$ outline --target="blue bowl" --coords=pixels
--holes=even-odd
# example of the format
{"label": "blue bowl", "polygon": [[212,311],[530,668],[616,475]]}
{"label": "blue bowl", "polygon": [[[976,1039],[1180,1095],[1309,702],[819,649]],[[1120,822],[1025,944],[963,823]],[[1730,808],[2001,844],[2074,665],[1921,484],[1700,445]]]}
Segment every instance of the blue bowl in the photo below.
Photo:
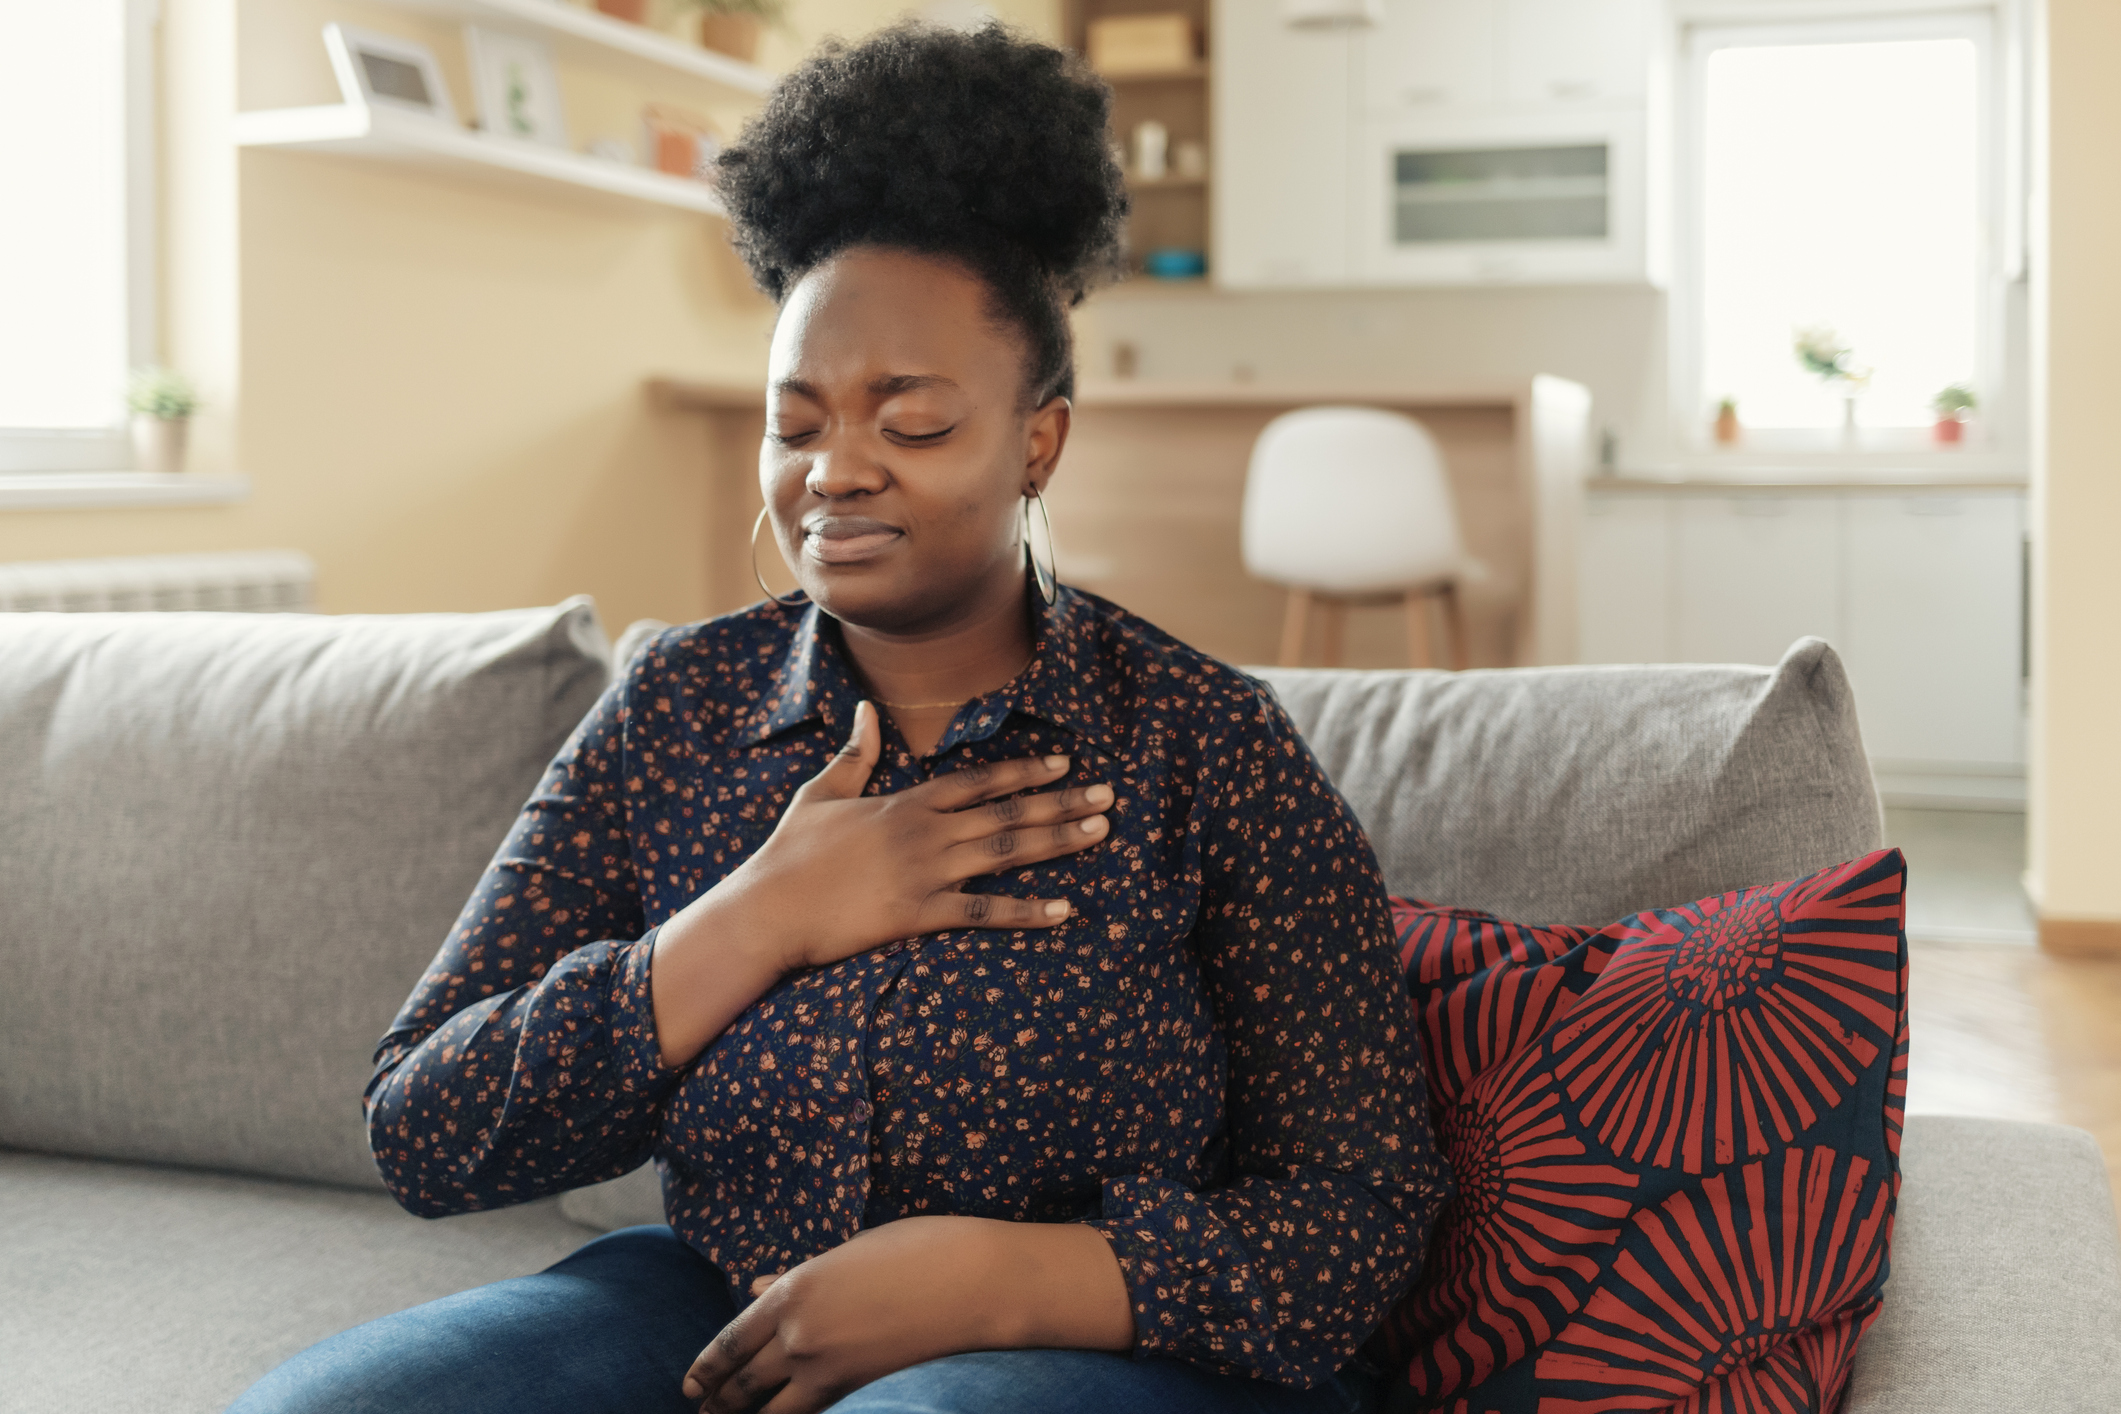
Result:
{"label": "blue bowl", "polygon": [[1144,272],[1152,277],[1162,279],[1182,279],[1203,277],[1206,272],[1206,259],[1203,251],[1185,248],[1161,248],[1147,252],[1144,258]]}

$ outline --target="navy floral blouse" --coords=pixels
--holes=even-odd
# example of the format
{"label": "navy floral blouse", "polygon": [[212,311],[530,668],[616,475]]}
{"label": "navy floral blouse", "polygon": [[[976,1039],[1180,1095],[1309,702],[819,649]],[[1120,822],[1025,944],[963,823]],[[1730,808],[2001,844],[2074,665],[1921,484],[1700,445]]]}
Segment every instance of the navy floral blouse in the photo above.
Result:
{"label": "navy floral blouse", "polygon": [[876,1225],[916,1213],[1091,1224],[1109,1240],[1131,1291],[1140,1351],[1301,1387],[1331,1378],[1410,1284],[1450,1181],[1427,1124],[1423,1074],[1374,853],[1268,690],[1099,598],[1066,589],[1038,614],[1033,661],[1014,682],[961,708],[931,755],[916,758],[889,724],[870,793],[892,793],[965,765],[1061,751],[1080,782],[1112,785],[1111,834],[1091,850],[972,881],[970,890],[1072,900],[1073,916],[1053,931],[958,930],[907,940],[780,981],[687,1067],[662,1069],[648,988],[654,929],[732,870],[767,838],[791,795],[845,740],[860,691],[830,617],[768,605],[664,633],[633,660],[557,757],[381,1046],[368,1094],[372,1149],[399,1202],[428,1217],[508,1205],[620,1175],[652,1155],[661,1167],[668,1222],[744,1295],[754,1275],[785,1270]]}

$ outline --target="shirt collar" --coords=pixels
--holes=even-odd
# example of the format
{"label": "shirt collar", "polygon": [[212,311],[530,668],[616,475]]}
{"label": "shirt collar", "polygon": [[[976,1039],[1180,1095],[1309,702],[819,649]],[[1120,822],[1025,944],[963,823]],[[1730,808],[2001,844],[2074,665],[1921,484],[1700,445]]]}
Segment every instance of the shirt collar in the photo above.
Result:
{"label": "shirt collar", "polygon": [[[1062,585],[1052,606],[1033,594],[1033,657],[1023,672],[1009,683],[963,707],[936,748],[939,754],[964,741],[987,739],[1000,729],[1012,712],[1022,712],[1070,730],[1109,749],[1110,722],[1106,704],[1106,670],[1100,653],[1099,614],[1090,599]],[[748,735],[753,745],[814,718],[834,734],[850,729],[860,690],[841,643],[836,622],[811,603],[796,624]]]}
{"label": "shirt collar", "polygon": [[749,738],[754,745],[803,722],[817,719],[832,733],[851,728],[859,690],[840,647],[836,624],[814,603],[807,605],[794,626],[787,648],[768,682],[768,694],[757,710]]}
{"label": "shirt collar", "polygon": [[1012,712],[1021,712],[1067,729],[1107,749],[1111,750],[1107,674],[1101,651],[1100,614],[1087,596],[1060,585],[1055,602],[1048,606],[1033,588],[1033,656],[1025,670],[1009,683],[963,708],[937,748],[945,751],[961,740],[982,740],[999,730]]}

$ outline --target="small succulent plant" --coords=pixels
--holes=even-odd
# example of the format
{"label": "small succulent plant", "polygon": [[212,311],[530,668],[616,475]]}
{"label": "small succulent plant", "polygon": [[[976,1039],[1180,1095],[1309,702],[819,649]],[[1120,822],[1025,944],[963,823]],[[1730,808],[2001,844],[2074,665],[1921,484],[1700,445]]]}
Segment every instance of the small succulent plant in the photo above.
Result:
{"label": "small succulent plant", "polygon": [[131,412],[167,421],[188,418],[199,410],[200,400],[193,383],[181,373],[163,367],[149,367],[136,370],[128,387],[127,406]]}
{"label": "small succulent plant", "polygon": [[1793,350],[1802,367],[1828,384],[1840,384],[1852,390],[1859,390],[1868,383],[1872,370],[1854,364],[1854,350],[1842,343],[1834,330],[1827,326],[1813,326],[1795,331]]}

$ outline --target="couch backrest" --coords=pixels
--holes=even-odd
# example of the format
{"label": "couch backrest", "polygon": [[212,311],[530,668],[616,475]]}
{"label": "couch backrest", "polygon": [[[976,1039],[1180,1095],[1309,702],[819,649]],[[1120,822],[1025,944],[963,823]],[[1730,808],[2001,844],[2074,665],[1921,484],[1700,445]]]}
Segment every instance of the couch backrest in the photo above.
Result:
{"label": "couch backrest", "polygon": [[1737,666],[1582,667],[1454,673],[1251,669],[1272,686],[1367,829],[1393,893],[1495,912],[1518,921],[1604,924],[1641,909],[1686,902],[1750,885],[1794,878],[1879,847],[1882,821],[1846,675],[1830,646],[1809,637],[1796,642],[1774,669]]}
{"label": "couch backrest", "polygon": [[485,614],[374,618],[231,614],[0,614],[0,1145],[376,1186],[359,1110],[374,1046],[437,947],[542,770],[605,683],[605,645],[591,605],[583,599],[552,608]]}

